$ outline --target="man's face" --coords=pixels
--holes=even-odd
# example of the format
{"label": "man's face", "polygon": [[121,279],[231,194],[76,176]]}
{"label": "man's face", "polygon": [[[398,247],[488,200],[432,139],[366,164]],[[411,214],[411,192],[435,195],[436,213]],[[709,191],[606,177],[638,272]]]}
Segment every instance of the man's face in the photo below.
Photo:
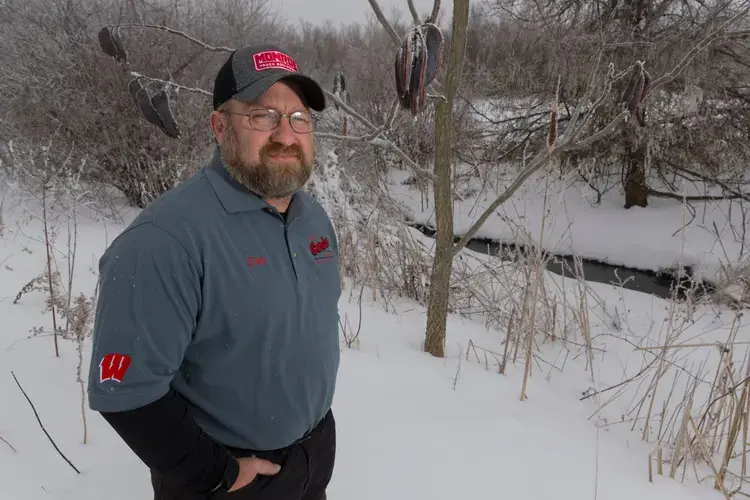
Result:
{"label": "man's face", "polygon": [[212,123],[220,148],[221,156],[233,177],[239,182],[265,200],[288,198],[308,181],[312,173],[315,157],[314,133],[299,133],[292,128],[287,118],[282,118],[278,126],[272,131],[263,131],[250,128],[248,116],[236,115],[260,109],[272,109],[282,114],[290,114],[296,111],[307,111],[293,84],[281,81],[275,84],[255,102],[248,103],[231,100],[227,103],[229,112],[214,112]]}

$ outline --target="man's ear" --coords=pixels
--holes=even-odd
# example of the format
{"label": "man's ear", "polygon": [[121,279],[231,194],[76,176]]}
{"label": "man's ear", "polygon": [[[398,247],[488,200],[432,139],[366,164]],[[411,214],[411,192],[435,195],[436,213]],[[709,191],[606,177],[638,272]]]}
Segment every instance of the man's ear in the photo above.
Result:
{"label": "man's ear", "polygon": [[218,111],[213,111],[210,116],[210,125],[216,140],[220,145],[226,129],[226,124],[222,113]]}

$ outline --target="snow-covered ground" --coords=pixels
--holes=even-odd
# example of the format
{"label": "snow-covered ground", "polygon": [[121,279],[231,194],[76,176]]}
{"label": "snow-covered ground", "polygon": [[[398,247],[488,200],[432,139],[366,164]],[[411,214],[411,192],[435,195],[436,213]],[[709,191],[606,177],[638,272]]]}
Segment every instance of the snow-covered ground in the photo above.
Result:
{"label": "snow-covered ground", "polygon": [[[507,243],[527,244],[531,241],[554,253],[579,256],[613,264],[644,270],[678,269],[679,265],[692,266],[695,277],[715,282],[722,282],[722,266],[736,264],[741,254],[743,215],[737,202],[731,209],[729,201],[691,202],[697,213],[694,218],[682,202],[674,199],[651,197],[647,208],[634,207],[627,210],[623,209],[624,198],[617,188],[605,193],[599,206],[592,206],[596,199],[593,190],[581,184],[563,186],[561,181],[547,183],[538,176],[532,176],[507,202],[500,206],[477,233],[476,237]],[[512,180],[509,176],[499,190],[474,184],[477,192],[454,204],[455,234],[463,235]],[[396,170],[391,173],[389,188],[392,197],[400,202],[410,213],[414,222],[435,226],[434,207],[432,193],[428,193],[429,207],[420,202],[420,196],[411,186],[402,184],[410,172]],[[703,195],[691,185],[685,185],[685,195]],[[745,259],[748,251],[744,248]]]}
{"label": "snow-covered ground", "polygon": [[[386,312],[365,293],[361,311],[362,327],[356,347],[342,346],[342,361],[334,409],[338,424],[338,462],[328,496],[332,500],[428,500],[467,498],[507,498],[517,500],[643,499],[676,500],[723,498],[710,480],[697,485],[690,465],[684,482],[657,475],[648,482],[648,455],[654,446],[640,441],[642,423],[630,432],[632,395],[643,394],[634,383],[630,393],[608,402],[615,390],[581,401],[582,395],[592,389],[604,389],[634,375],[654,356],[633,347],[665,342],[666,325],[678,323],[667,301],[594,283],[590,289],[590,319],[594,351],[593,382],[581,349],[561,341],[540,345],[524,402],[519,401],[524,363],[510,364],[503,376],[472,352],[465,358],[469,343],[502,353],[505,332],[484,329],[481,322],[455,316],[449,318],[446,359],[436,359],[420,351],[426,316],[422,306],[404,300],[394,304],[398,312]],[[5,228],[0,237],[0,317],[4,326],[0,335],[0,500],[128,500],[152,497],[146,469],[102,419],[83,404],[88,427],[87,444],[83,444],[81,387],[77,381],[78,354],[74,340],[60,340],[60,358],[55,357],[52,337],[44,333],[33,335],[35,327],[51,331],[51,313],[44,313],[45,295],[39,291],[26,292],[15,305],[16,293],[45,270],[45,250],[41,220],[29,216],[29,198],[21,205],[6,197],[3,213]],[[81,209],[78,219],[74,294],[94,295],[98,257],[124,225],[93,218],[92,212]],[[610,226],[633,236],[633,219],[648,220],[645,212],[631,211],[602,227],[575,226],[592,244],[599,238],[599,252],[616,260],[639,252],[641,241],[601,234]],[[703,305],[696,310],[694,322],[684,320],[682,339],[694,343],[725,338],[735,313]],[[62,216],[52,224],[58,231],[54,258],[67,285],[68,225]],[[11,375],[11,369],[31,399],[47,431],[79,471],[79,475],[55,452]],[[348,288],[340,302],[341,316],[356,326],[361,316],[356,293],[350,301]],[[670,360],[663,379],[670,379],[692,360],[680,351],[679,358]],[[689,350],[694,359],[716,366],[715,348]],[[91,345],[86,339],[82,352],[85,377]],[[653,236],[673,248],[672,239],[653,228]],[[500,218],[493,218],[484,235],[502,228]],[[575,288],[576,282],[549,275],[565,288]],[[580,219],[595,216],[579,203]],[[737,340],[748,340],[748,329],[742,324]],[[739,347],[734,358],[740,363],[747,351]],[[614,207],[598,209],[613,216]],[[696,464],[703,478],[706,464]],[[665,215],[675,210],[664,204]],[[603,406],[600,418],[591,417]]]}

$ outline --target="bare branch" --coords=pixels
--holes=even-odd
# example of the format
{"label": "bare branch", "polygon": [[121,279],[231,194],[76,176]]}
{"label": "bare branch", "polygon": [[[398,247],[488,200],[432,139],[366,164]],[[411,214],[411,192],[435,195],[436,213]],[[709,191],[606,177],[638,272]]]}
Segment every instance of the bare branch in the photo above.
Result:
{"label": "bare branch", "polygon": [[[567,130],[570,130],[571,134],[575,130],[582,108],[582,104],[589,100],[594,89],[593,82],[599,69],[599,67],[603,57],[603,51],[599,50],[596,61],[593,67],[588,81],[589,83],[585,93],[580,102],[581,105],[576,106],[569,121]],[[566,140],[571,135],[566,132],[564,135]],[[613,69],[611,65],[608,72],[608,75],[612,73]]]}
{"label": "bare branch", "polygon": [[163,31],[182,37],[194,43],[207,50],[215,52],[234,52],[235,49],[228,47],[223,47],[221,46],[217,47],[209,45],[181,31],[160,25],[138,24],[118,24],[116,25],[109,25],[113,27],[142,28]]}
{"label": "bare branch", "polygon": [[401,45],[401,40],[399,36],[393,27],[390,23],[385,17],[377,1],[378,0],[368,0],[377,18],[393,41],[397,47]]}
{"label": "bare branch", "polygon": [[750,12],[750,7],[746,7],[715,30],[713,31],[691,49],[675,67],[670,72],[663,75],[659,78],[652,82],[650,94],[660,86],[665,84],[675,79],[682,71],[701,51],[705,49],[713,42],[720,37],[727,36],[727,28],[745,16]]}
{"label": "bare branch", "polygon": [[374,125],[366,118],[356,111],[342,100],[338,96],[324,88],[323,89],[324,93],[329,97],[340,107],[348,114],[362,123],[371,130],[375,130],[379,128]]}
{"label": "bare branch", "polygon": [[413,1],[414,0],[407,0],[408,6],[415,24],[419,25],[421,23],[418,12],[415,7]]}
{"label": "bare branch", "polygon": [[76,473],[80,474],[80,472],[64,454],[60,450],[57,445],[49,434],[46,429],[42,423],[34,405],[29,397],[23,388],[14,373],[11,369],[11,374],[22,393],[31,407],[42,430],[52,444],[55,449],[62,458],[74,469]]}
{"label": "bare branch", "polygon": [[453,255],[456,256],[466,245],[497,208],[511,197],[531,175],[544,165],[545,161],[558,154],[559,148],[555,149],[550,152],[547,148],[543,148],[507,189],[504,193],[497,197],[495,201],[487,208],[458,242],[453,246]]}
{"label": "bare branch", "polygon": [[431,14],[430,18],[428,22],[435,23],[437,23],[437,18],[439,13],[441,1],[439,0],[434,0],[433,8]]}
{"label": "bare branch", "polygon": [[363,136],[345,136],[338,134],[323,132],[317,132],[315,137],[331,139],[339,141],[359,143],[369,143],[373,145],[389,148],[397,154],[414,172],[417,175],[431,181],[435,181],[436,177],[434,173],[428,171],[421,167],[407,154],[391,141],[385,138],[380,135],[381,131],[376,134],[370,134]]}
{"label": "bare branch", "polygon": [[188,87],[169,81],[147,76],[131,70],[130,75],[136,78],[142,78],[159,83],[170,86],[178,90],[183,90],[188,92],[195,93],[212,97],[213,93],[203,89],[194,87]]}
{"label": "bare branch", "polygon": [[626,118],[629,114],[629,111],[623,111],[612,120],[608,125],[598,132],[592,135],[580,142],[572,144],[566,144],[557,148],[566,151],[570,151],[585,148],[613,133],[615,128],[619,125],[619,122]]}
{"label": "bare branch", "polygon": [[4,443],[10,447],[13,452],[17,452],[17,451],[6,439],[1,436],[0,437],[0,441],[4,442]]}
{"label": "bare branch", "polygon": [[390,129],[399,107],[399,103],[396,98],[390,108],[383,125],[379,127],[374,126],[371,122],[349,107],[335,95],[324,89],[324,90],[342,109],[361,122],[373,132],[362,136],[345,136],[333,133],[317,132],[316,137],[336,140],[348,142],[369,143],[390,149],[396,153],[417,175],[432,181],[436,180],[435,174],[426,170],[418,165],[414,160],[394,143],[381,135]]}
{"label": "bare branch", "polygon": [[394,99],[390,110],[385,120],[384,128],[387,130],[391,129],[394,120],[396,115],[399,108],[399,99]]}
{"label": "bare branch", "polygon": [[435,174],[422,168],[407,154],[392,142],[382,137],[378,137],[372,141],[371,141],[373,145],[377,145],[385,147],[388,147],[396,153],[415,173],[432,181],[436,180]]}

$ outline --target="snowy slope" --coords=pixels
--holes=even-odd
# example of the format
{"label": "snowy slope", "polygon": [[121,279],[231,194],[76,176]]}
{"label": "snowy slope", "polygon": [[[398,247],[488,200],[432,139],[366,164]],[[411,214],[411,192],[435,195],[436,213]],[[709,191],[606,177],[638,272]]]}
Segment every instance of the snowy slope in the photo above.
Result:
{"label": "snowy slope", "polygon": [[[486,329],[478,323],[452,315],[448,324],[447,359],[437,359],[420,352],[426,314],[421,306],[405,301],[395,304],[400,313],[386,312],[365,293],[358,345],[351,349],[342,344],[342,362],[334,408],[338,424],[339,461],[329,493],[330,500],[434,500],[464,498],[486,498],[579,500],[585,498],[615,500],[647,499],[676,500],[723,498],[709,483],[697,484],[688,476],[684,483],[658,476],[648,483],[647,457],[653,446],[640,442],[640,433],[614,426],[597,429],[591,416],[603,399],[579,399],[593,384],[579,351],[570,351],[564,364],[559,360],[564,351],[560,344],[540,346],[540,356],[561,369],[534,364],[526,402],[519,402],[524,364],[510,365],[504,375],[465,354],[469,342],[501,353],[504,333]],[[0,500],[82,500],[151,498],[147,470],[97,415],[85,409],[88,426],[88,444],[82,444],[81,388],[76,379],[78,356],[75,341],[61,340],[61,357],[55,358],[52,337],[30,333],[35,327],[51,331],[51,315],[43,312],[45,296],[37,290],[26,294],[14,305],[16,293],[45,269],[45,252],[41,222],[28,216],[30,205],[5,202],[5,229],[0,237],[0,315],[4,327],[0,336],[1,395],[0,445]],[[614,333],[610,312],[638,344],[659,341],[659,328],[669,307],[666,301],[597,284],[594,290],[606,306],[592,307],[592,333],[601,336],[594,367],[597,389],[616,383],[639,366],[631,345],[606,335]],[[94,219],[83,210],[78,219],[77,260],[73,292],[94,294],[96,263],[106,245],[124,226]],[[11,369],[31,398],[46,428],[64,454],[81,471],[79,475],[54,451],[11,375]],[[713,335],[731,313],[722,310],[687,333],[691,341]],[[55,258],[66,283],[67,223],[59,219]],[[347,290],[340,303],[342,317],[356,326],[361,315],[356,296],[350,301]],[[631,403],[622,398],[604,408],[611,419],[620,415]],[[83,345],[83,368],[88,367],[89,339]]]}

